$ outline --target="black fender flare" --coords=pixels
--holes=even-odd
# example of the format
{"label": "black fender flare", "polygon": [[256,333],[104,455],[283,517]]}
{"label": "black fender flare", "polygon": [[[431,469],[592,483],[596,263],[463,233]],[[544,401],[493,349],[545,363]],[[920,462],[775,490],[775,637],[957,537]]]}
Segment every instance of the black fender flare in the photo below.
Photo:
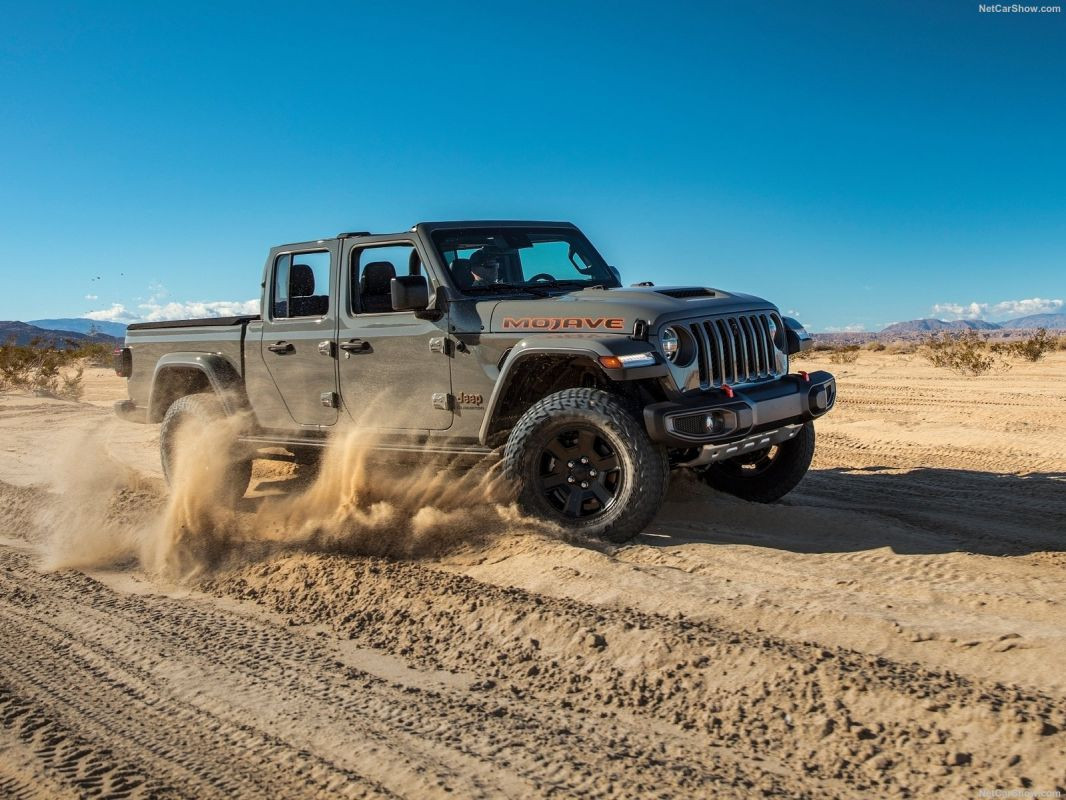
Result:
{"label": "black fender flare", "polygon": [[163,355],[157,362],[153,374],[148,403],[148,422],[160,422],[167,411],[167,397],[159,390],[167,372],[193,370],[203,374],[212,390],[219,398],[227,416],[243,412],[249,408],[243,380],[239,372],[228,359],[218,354],[195,352],[174,352]]}
{"label": "black fender flare", "polygon": [[[668,375],[668,368],[651,344],[645,341],[619,336],[598,338],[543,334],[520,340],[508,353],[504,360],[485,408],[485,413],[479,432],[479,440],[482,445],[486,443],[501,401],[510,383],[525,361],[536,356],[567,356],[585,359],[599,368],[612,381],[628,381],[646,379],[657,379]],[[656,362],[647,366],[631,367],[611,367],[604,364],[601,358],[651,353]]]}

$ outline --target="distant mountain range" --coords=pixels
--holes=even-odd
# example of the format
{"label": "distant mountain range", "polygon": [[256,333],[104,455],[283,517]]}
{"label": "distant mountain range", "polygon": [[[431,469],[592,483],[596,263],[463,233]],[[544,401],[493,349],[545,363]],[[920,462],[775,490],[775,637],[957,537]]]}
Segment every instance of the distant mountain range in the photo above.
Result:
{"label": "distant mountain range", "polygon": [[1019,329],[1044,328],[1058,330],[1066,329],[1066,313],[1047,313],[1027,316],[999,323],[1000,329]]}
{"label": "distant mountain range", "polygon": [[75,347],[83,343],[99,342],[109,344],[121,343],[122,338],[101,333],[93,335],[75,331],[45,328],[19,321],[0,321],[0,345],[6,344],[27,345],[36,340],[48,343],[60,349],[66,348],[69,342],[73,342]]}
{"label": "distant mountain range", "polygon": [[107,321],[100,321],[84,318],[60,318],[58,319],[49,319],[29,320],[28,324],[47,330],[64,331],[87,334],[93,331],[117,338],[125,338],[126,324]]}
{"label": "distant mountain range", "polygon": [[1051,330],[1066,330],[1066,313],[1050,313],[1027,316],[996,323],[979,320],[958,320],[950,321],[928,318],[896,323],[883,329],[879,335],[900,335],[915,334],[944,331],[980,330],[984,331],[1007,330],[1018,330],[1044,328]]}

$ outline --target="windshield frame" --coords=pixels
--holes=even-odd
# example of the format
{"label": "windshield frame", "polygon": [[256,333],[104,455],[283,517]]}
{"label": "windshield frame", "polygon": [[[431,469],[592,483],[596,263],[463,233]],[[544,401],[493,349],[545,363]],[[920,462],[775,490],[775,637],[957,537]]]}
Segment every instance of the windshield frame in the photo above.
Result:
{"label": "windshield frame", "polygon": [[[571,292],[593,287],[616,288],[621,286],[620,279],[582,232],[572,225],[556,225],[537,223],[489,223],[485,224],[460,224],[444,226],[433,226],[432,230],[426,231],[428,242],[446,280],[456,291],[469,298],[495,297],[518,294],[545,295]],[[458,285],[446,257],[444,244],[447,240],[468,236],[475,237],[498,236],[506,238],[524,235],[541,236],[557,241],[569,241],[579,253],[582,261],[587,262],[591,271],[587,282],[569,278],[557,279],[559,283],[520,281],[502,281],[498,292],[492,291],[492,283],[476,287],[476,291],[469,291]]]}

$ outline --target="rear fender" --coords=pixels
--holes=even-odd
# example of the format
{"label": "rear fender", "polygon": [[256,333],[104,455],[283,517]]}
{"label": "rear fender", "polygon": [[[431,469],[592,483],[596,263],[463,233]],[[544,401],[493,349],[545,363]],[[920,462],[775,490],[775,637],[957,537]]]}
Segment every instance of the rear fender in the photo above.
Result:
{"label": "rear fender", "polygon": [[160,422],[171,404],[176,400],[175,388],[194,376],[198,379],[195,383],[205,383],[219,397],[226,415],[241,413],[249,408],[243,380],[235,367],[224,357],[216,354],[192,352],[174,352],[162,356],[155,366],[148,403],[148,422]]}

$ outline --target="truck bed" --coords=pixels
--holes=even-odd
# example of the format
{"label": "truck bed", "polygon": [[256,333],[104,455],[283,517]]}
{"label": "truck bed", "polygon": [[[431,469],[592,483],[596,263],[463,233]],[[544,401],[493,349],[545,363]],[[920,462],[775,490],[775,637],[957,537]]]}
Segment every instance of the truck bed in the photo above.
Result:
{"label": "truck bed", "polygon": [[127,415],[132,418],[147,414],[156,370],[164,357],[183,359],[183,354],[189,354],[189,362],[206,355],[224,360],[238,376],[243,376],[245,370],[244,341],[248,324],[259,319],[258,314],[243,316],[136,323],[128,325],[125,343],[131,352],[132,371],[128,381],[129,399]]}

